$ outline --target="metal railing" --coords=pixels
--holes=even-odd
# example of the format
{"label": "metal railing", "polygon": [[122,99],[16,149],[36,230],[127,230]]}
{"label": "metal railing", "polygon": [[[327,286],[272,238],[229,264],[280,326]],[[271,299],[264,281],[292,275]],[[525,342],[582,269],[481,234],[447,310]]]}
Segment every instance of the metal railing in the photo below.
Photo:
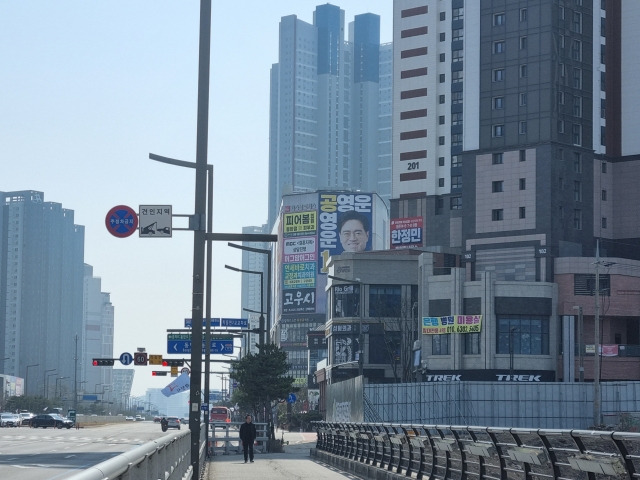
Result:
{"label": "metal railing", "polygon": [[[230,423],[220,422],[210,423],[209,455],[228,455],[232,453],[239,453],[243,451],[240,441],[239,432],[240,426],[245,422],[232,422]],[[267,453],[268,438],[267,423],[253,423],[256,427],[257,435],[256,439],[257,445],[253,448],[256,453]]]}
{"label": "metal railing", "polygon": [[[166,480],[190,480],[193,474],[190,462],[190,437],[191,433],[189,429],[175,433],[172,433],[123,453],[91,467],[68,478],[68,480],[136,480],[161,479]],[[200,446],[200,464],[203,469],[205,459],[206,447],[203,423],[201,427]]]}
{"label": "metal railing", "polygon": [[318,436],[317,449],[338,456],[411,478],[461,479],[555,479],[559,480],[580,479],[623,478],[632,479],[640,477],[640,433],[600,431],[536,429],[462,426],[378,424],[364,423],[332,423],[320,422],[315,424]]}

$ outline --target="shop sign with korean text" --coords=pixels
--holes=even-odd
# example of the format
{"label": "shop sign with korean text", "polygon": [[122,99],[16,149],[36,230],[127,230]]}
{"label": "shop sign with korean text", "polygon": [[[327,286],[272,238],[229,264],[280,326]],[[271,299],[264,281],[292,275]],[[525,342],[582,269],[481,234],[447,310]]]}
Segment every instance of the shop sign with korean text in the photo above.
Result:
{"label": "shop sign with korean text", "polygon": [[477,333],[481,331],[482,321],[482,315],[452,315],[454,316],[436,317],[423,317],[422,322],[422,335],[444,334],[457,333]]}

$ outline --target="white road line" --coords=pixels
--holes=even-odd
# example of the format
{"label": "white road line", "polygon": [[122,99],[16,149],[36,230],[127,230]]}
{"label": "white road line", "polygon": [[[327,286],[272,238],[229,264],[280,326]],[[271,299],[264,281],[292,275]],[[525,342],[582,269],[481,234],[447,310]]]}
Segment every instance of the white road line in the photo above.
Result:
{"label": "white road line", "polygon": [[25,468],[23,469],[33,468],[32,466],[16,465],[9,465],[16,468]]}
{"label": "white road line", "polygon": [[70,455],[63,457],[66,459],[71,458],[77,456],[74,454]]}

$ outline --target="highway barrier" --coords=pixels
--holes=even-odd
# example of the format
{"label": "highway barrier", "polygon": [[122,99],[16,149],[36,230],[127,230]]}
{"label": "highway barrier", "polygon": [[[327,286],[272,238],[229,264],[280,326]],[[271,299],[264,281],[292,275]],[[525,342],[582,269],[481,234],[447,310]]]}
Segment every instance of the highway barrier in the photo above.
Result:
{"label": "highway barrier", "polygon": [[360,476],[372,479],[427,478],[450,479],[592,479],[610,477],[632,479],[640,477],[640,433],[601,431],[462,426],[382,424],[364,423],[332,423],[320,422],[315,424],[318,437],[316,449],[312,449],[312,456],[320,460]]}
{"label": "highway barrier", "polygon": [[[239,429],[244,422],[215,422],[210,424],[209,453],[210,456],[221,455],[228,455],[232,453],[240,454],[243,450],[239,436]],[[254,423],[257,433],[256,444],[254,448],[254,453],[266,453],[268,444],[267,423]]]}
{"label": "highway barrier", "polygon": [[[190,462],[190,445],[191,433],[188,429],[167,435],[116,456],[67,478],[70,480],[146,480],[151,479],[178,480],[190,480],[193,474]],[[206,449],[204,424],[202,424],[200,439],[200,464],[203,469]]]}

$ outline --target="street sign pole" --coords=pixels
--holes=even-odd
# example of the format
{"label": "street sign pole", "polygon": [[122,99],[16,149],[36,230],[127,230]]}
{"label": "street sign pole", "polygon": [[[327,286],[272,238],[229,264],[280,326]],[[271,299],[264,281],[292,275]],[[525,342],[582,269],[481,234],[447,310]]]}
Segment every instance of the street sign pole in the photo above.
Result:
{"label": "street sign pole", "polygon": [[[206,313],[205,346],[205,365],[204,394],[204,404],[209,405],[210,379],[210,359],[211,327],[211,304],[212,282],[212,241],[206,241],[206,256],[207,260],[206,269]],[[208,195],[207,204],[207,233],[212,233],[212,217],[213,197],[212,193],[213,185],[213,168],[209,165],[208,172],[208,180],[207,191]],[[205,412],[205,438],[208,443],[209,436],[209,419],[208,412]],[[205,451],[208,452],[208,446]]]}
{"label": "street sign pole", "polygon": [[198,348],[192,348],[191,359],[190,403],[191,407],[189,414],[189,425],[191,433],[191,454],[192,478],[200,479],[200,412],[202,361],[202,355],[200,347],[203,339],[202,330],[204,282],[204,269],[206,233],[204,226],[204,221],[206,213],[206,195],[209,104],[210,46],[211,26],[211,0],[201,0],[200,7],[198,96],[197,117],[195,202],[194,209],[194,242],[192,292],[192,313],[193,325],[192,340]]}

